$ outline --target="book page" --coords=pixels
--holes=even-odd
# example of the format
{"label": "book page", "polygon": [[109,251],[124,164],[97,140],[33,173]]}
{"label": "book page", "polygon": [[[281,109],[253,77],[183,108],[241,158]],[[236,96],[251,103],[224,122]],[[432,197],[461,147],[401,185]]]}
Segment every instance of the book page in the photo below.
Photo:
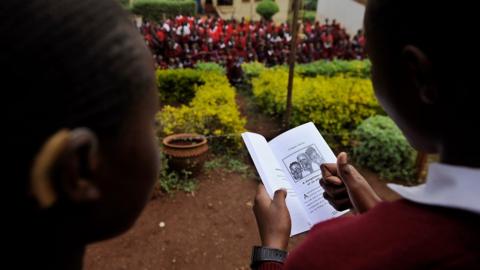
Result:
{"label": "book page", "polygon": [[343,214],[335,210],[323,197],[324,190],[320,185],[321,174],[320,165],[324,163],[336,163],[336,157],[315,126],[311,122],[285,132],[269,142],[270,147],[278,162],[284,171],[287,172],[286,176],[289,180],[298,196],[299,201],[303,204],[305,210],[310,220],[314,224]]}
{"label": "book page", "polygon": [[242,134],[242,137],[256,167],[262,181],[265,186],[270,198],[272,198],[275,191],[284,187],[287,191],[287,195],[286,202],[292,222],[291,236],[301,233],[310,229],[312,225],[307,216],[304,207],[298,199],[297,195],[286,175],[283,168],[278,162],[264,137],[258,134],[247,132]]}

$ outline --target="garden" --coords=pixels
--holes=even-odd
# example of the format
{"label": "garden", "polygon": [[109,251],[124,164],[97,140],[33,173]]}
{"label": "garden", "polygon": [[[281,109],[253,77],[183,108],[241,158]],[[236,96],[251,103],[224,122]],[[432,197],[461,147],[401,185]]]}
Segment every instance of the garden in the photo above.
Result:
{"label": "garden", "polygon": [[[157,117],[159,149],[166,147],[162,142],[169,135],[188,133],[201,134],[207,139],[209,150],[204,154],[202,169],[193,173],[187,170],[170,168],[171,163],[163,150],[162,169],[152,200],[134,228],[122,237],[92,246],[89,250],[86,262],[86,269],[129,269],[141,266],[147,269],[160,265],[172,269],[248,269],[250,247],[259,241],[254,218],[251,209],[257,184],[260,180],[239,135],[246,130],[261,134],[270,139],[283,132],[282,116],[285,111],[286,87],[288,69],[284,66],[268,68],[259,63],[243,64],[244,80],[236,86],[231,86],[225,74],[224,68],[216,64],[205,63],[194,69],[157,70],[159,95],[162,105]],[[369,61],[323,61],[298,66],[295,74],[293,102],[292,127],[312,120],[335,152],[348,151],[354,163],[362,170],[378,193],[386,199],[394,199],[395,195],[386,188],[385,183],[393,182],[411,185],[418,183],[415,177],[415,152],[408,144],[399,130],[380,108],[374,96],[371,83],[368,77],[370,66]],[[301,235],[291,239],[293,249],[305,237]]]}
{"label": "garden", "polygon": [[[161,170],[150,202],[132,230],[118,238],[93,245],[88,249],[84,269],[249,269],[250,247],[260,242],[252,210],[254,194],[260,179],[242,141],[241,134],[247,131],[259,133],[269,140],[289,129],[312,121],[335,153],[345,151],[381,197],[386,200],[393,200],[398,197],[385,186],[390,182],[406,185],[415,185],[423,182],[416,164],[417,154],[410,146],[398,128],[382,109],[376,99],[370,79],[371,63],[367,60],[328,59],[307,61],[296,66],[294,74],[291,119],[288,127],[283,124],[286,108],[289,68],[283,63],[269,64],[256,59],[238,64],[241,74],[233,82],[228,67],[225,63],[200,60],[189,68],[167,67],[157,66],[156,74],[160,106],[156,119],[159,152],[161,153]],[[134,12],[146,14],[146,19],[159,21],[166,20],[165,14],[195,14],[194,1],[180,1],[175,5],[170,1],[138,0],[131,6],[128,0],[122,3]],[[306,235],[291,238],[290,249],[299,244]],[[304,19],[313,20],[310,10]],[[156,59],[156,51],[160,46],[151,50]],[[157,2],[165,2],[161,7]]]}

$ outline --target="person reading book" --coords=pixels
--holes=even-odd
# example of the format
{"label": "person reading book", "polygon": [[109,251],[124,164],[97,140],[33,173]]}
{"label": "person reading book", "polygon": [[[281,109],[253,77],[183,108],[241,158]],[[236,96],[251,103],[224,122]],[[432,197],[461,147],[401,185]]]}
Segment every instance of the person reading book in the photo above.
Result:
{"label": "person reading book", "polygon": [[[383,202],[353,166],[349,164],[346,153],[339,154],[335,163],[322,164],[322,177],[320,181],[326,199],[338,210],[353,208],[356,214],[332,219],[316,224],[309,232],[304,242],[287,256],[286,252],[292,226],[291,219],[291,209],[286,203],[291,195],[284,189],[268,190],[267,186],[259,185],[254,206],[262,247],[254,249],[251,268],[264,270],[297,269],[478,269],[480,265],[480,196],[480,150],[478,122],[479,112],[477,103],[480,98],[476,70],[468,66],[479,61],[479,56],[467,53],[475,44],[453,43],[442,41],[442,32],[455,32],[459,36],[466,36],[476,28],[477,9],[474,2],[462,0],[447,4],[431,0],[418,1],[410,0],[368,0],[366,9],[365,26],[368,54],[372,63],[372,79],[376,95],[383,108],[401,129],[412,146],[418,150],[427,153],[438,154],[440,162],[430,164],[426,183],[416,187],[388,185],[403,198],[393,202]],[[462,28],[445,22],[445,18],[462,21]]]}
{"label": "person reading book", "polygon": [[289,194],[286,202],[292,222],[292,228],[289,235],[295,235],[309,230],[313,224],[343,214],[335,209],[322,197],[323,190],[318,184],[318,180],[321,176],[320,166],[314,167],[313,162],[306,153],[315,151],[316,155],[310,155],[315,159],[323,159],[335,163],[336,157],[312,122],[310,122],[288,131],[278,136],[269,142],[261,135],[249,132],[243,133],[242,137],[269,195],[272,196],[277,189],[285,189]]}

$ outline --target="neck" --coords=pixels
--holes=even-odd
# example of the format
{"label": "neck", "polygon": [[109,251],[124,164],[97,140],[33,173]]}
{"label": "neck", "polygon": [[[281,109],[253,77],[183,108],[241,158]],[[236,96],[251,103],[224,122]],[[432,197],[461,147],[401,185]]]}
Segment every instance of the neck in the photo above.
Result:
{"label": "neck", "polygon": [[26,262],[26,264],[34,264],[35,268],[44,269],[62,269],[77,270],[81,270],[83,266],[83,259],[85,252],[85,246],[74,247],[66,245],[62,245],[58,243],[52,243],[42,244],[40,243],[41,246],[37,246],[36,250],[32,250],[32,252],[37,252],[38,260],[31,260],[30,262]]}
{"label": "neck", "polygon": [[81,246],[83,247],[67,248],[58,247],[55,257],[51,260],[58,260],[54,268],[55,269],[64,269],[81,270],[83,267],[83,259],[85,252],[85,246]]}
{"label": "neck", "polygon": [[74,239],[74,231],[66,232],[62,226],[48,225],[30,220],[27,224],[33,225],[37,229],[28,228],[28,225],[16,227],[16,229],[21,232],[22,247],[19,251],[23,254],[28,254],[30,258],[19,263],[29,266],[30,265],[33,267],[20,267],[18,268],[32,269],[36,268],[41,269],[61,269],[80,270],[83,266],[83,260],[86,245]]}
{"label": "neck", "polygon": [[475,168],[480,168],[480,158],[479,151],[478,147],[475,147],[475,141],[465,139],[463,145],[458,145],[459,141],[456,142],[456,145],[452,146],[447,145],[443,146],[440,150],[440,161],[443,163],[453,165],[470,167]]}

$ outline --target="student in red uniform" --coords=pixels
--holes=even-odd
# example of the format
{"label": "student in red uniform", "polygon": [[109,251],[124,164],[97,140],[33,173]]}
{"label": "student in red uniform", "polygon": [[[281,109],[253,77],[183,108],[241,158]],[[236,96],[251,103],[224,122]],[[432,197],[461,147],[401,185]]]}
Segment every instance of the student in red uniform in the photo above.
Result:
{"label": "student in red uniform", "polygon": [[326,58],[331,59],[333,54],[333,45],[334,40],[333,36],[330,31],[331,30],[328,30],[322,34],[321,37],[322,43],[324,48],[323,48],[326,53]]}
{"label": "student in red uniform", "polygon": [[[372,63],[372,80],[379,102],[401,129],[413,147],[422,152],[438,154],[440,161],[430,165],[426,184],[417,187],[389,186],[403,198],[394,202],[382,202],[365,180],[348,161],[346,153],[341,153],[336,164],[322,164],[323,177],[320,181],[325,190],[325,196],[332,205],[338,209],[353,208],[357,214],[334,219],[315,225],[301,245],[286,256],[291,223],[285,203],[286,191],[276,191],[273,201],[269,198],[263,186],[259,186],[254,207],[263,247],[255,250],[263,254],[254,258],[253,268],[265,270],[293,269],[298,270],[337,269],[480,269],[480,131],[477,126],[479,117],[478,102],[480,95],[476,70],[464,67],[479,60],[478,56],[471,56],[464,47],[475,48],[475,44],[450,44],[443,42],[441,33],[455,31],[462,36],[476,30],[475,2],[459,0],[453,5],[442,5],[432,0],[368,0],[365,22],[368,52]],[[453,17],[464,25],[462,29],[445,25],[444,19]],[[451,50],[454,45],[455,54],[445,53]]]}

